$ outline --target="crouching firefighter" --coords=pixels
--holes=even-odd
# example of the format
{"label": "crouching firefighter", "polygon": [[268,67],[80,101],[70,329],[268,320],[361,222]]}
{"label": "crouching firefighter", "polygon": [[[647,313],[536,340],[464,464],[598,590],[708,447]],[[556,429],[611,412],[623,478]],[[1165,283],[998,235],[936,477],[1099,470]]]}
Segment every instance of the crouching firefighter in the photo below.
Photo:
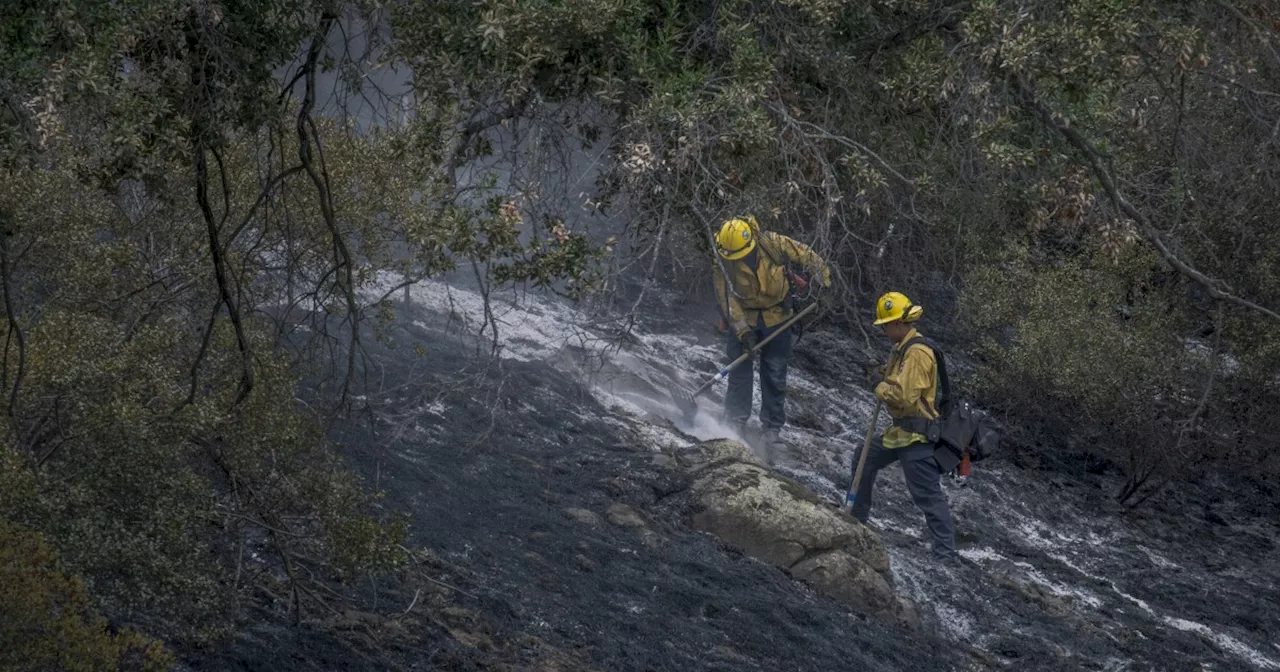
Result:
{"label": "crouching firefighter", "polygon": [[[732,360],[753,349],[791,317],[794,311],[793,296],[797,285],[831,287],[830,271],[823,259],[803,243],[773,232],[762,232],[753,215],[725,220],[716,237],[717,257],[713,273],[722,324],[726,324],[726,355]],[[786,421],[785,408],[786,379],[795,331],[794,327],[764,345],[758,353],[762,402],[760,411],[762,448],[766,461],[772,461],[775,452],[784,447],[778,436]],[[748,361],[729,372],[724,404],[725,417],[742,434],[752,410],[754,362]]]}
{"label": "crouching firefighter", "polygon": [[931,537],[933,554],[937,559],[949,562],[961,561],[955,549],[955,530],[948,502],[941,487],[940,476],[956,467],[955,463],[941,464],[938,459],[945,458],[945,450],[935,455],[937,431],[931,429],[939,418],[939,368],[934,351],[913,326],[923,314],[923,308],[913,304],[900,292],[889,292],[878,298],[875,323],[895,345],[887,365],[872,374],[875,396],[881,400],[893,419],[893,424],[871,443],[861,477],[857,484],[850,513],[865,524],[872,506],[873,489],[878,472],[896,461],[900,461],[907,488],[914,503],[922,511]]}

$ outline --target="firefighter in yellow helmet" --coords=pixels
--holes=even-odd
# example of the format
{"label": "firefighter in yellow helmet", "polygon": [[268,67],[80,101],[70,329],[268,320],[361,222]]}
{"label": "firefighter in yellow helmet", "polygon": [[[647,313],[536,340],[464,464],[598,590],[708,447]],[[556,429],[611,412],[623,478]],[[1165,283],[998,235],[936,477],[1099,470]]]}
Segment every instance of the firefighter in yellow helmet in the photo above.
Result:
{"label": "firefighter in yellow helmet", "polygon": [[[826,289],[831,286],[831,273],[824,260],[806,245],[781,234],[761,231],[753,215],[725,220],[716,236],[717,259],[713,274],[721,315],[727,325],[727,355],[732,360],[752,349],[793,314],[791,299],[795,274]],[[766,459],[771,461],[774,450],[780,447],[779,432],[786,422],[785,409],[786,376],[792,348],[793,333],[778,335],[759,351],[760,368],[762,444]],[[742,432],[752,411],[753,363],[747,362],[730,372],[725,399],[725,417]]]}
{"label": "firefighter in yellow helmet", "polygon": [[920,430],[938,417],[937,405],[939,389],[937,362],[934,349],[923,337],[915,326],[925,311],[900,292],[888,292],[877,300],[875,322],[894,345],[889,362],[873,374],[874,391],[895,421],[872,443],[853,502],[852,514],[865,524],[870,513],[873,489],[878,471],[900,460],[906,485],[913,501],[923,514],[930,533],[934,556],[945,562],[961,562],[955,548],[955,532],[949,505],[940,483],[943,467],[935,457],[935,445]]}

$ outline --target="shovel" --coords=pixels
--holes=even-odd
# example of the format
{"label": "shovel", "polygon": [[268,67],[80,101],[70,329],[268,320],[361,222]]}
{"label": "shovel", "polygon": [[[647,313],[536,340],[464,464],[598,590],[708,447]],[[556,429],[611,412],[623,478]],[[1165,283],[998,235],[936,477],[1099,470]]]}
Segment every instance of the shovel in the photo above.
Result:
{"label": "shovel", "polygon": [[737,366],[750,359],[772,340],[780,334],[784,333],[798,320],[817,308],[817,302],[811,304],[787,320],[754,347],[727,365],[718,373],[699,387],[691,394],[683,389],[675,388],[672,392],[673,401],[683,411],[687,421],[691,420],[696,416],[698,409],[696,398],[708,390],[713,384],[727,376]]}
{"label": "shovel", "polygon": [[883,404],[882,400],[878,399],[869,425],[867,435],[848,491],[842,508],[843,512],[851,514],[857,490],[860,482],[871,444],[877,425],[880,412]]}

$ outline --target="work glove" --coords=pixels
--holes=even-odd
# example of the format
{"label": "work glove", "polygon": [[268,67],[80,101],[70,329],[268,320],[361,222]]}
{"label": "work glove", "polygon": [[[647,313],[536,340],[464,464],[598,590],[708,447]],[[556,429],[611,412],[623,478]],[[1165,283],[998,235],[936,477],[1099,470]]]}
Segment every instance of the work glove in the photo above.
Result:
{"label": "work glove", "polygon": [[885,379],[884,372],[884,366],[880,365],[869,365],[865,371],[869,385],[874,390]]}
{"label": "work glove", "polygon": [[751,359],[755,357],[753,351],[759,342],[759,333],[753,329],[748,329],[738,334],[738,339],[744,348],[744,352],[751,355]]}

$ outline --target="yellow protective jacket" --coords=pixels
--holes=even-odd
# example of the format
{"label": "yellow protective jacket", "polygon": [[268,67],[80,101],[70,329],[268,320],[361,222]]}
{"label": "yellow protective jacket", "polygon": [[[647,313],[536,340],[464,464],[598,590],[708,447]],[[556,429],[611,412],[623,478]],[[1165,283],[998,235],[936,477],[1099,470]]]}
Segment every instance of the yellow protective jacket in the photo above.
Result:
{"label": "yellow protective jacket", "polygon": [[[823,259],[804,244],[783,235],[771,232],[757,232],[757,245],[752,254],[740,260],[730,261],[717,256],[713,274],[720,310],[734,334],[741,334],[750,328],[754,328],[762,315],[765,327],[773,327],[789,318],[792,312],[784,307],[789,291],[789,285],[784,273],[787,262],[806,271],[812,281],[820,281],[823,287],[829,287],[831,283],[830,271]],[[726,281],[726,275],[732,284],[731,289]],[[750,260],[754,257],[754,269]]]}
{"label": "yellow protective jacket", "polygon": [[[895,419],[913,417],[936,418],[937,370],[935,355],[931,348],[921,343],[914,344],[902,353],[902,345],[919,336],[918,331],[913,328],[903,340],[895,346],[889,361],[882,370],[885,379],[876,386],[874,393],[885,405],[890,415]],[[920,442],[928,442],[926,437],[897,426],[891,426],[881,435],[885,448],[899,448]]]}

